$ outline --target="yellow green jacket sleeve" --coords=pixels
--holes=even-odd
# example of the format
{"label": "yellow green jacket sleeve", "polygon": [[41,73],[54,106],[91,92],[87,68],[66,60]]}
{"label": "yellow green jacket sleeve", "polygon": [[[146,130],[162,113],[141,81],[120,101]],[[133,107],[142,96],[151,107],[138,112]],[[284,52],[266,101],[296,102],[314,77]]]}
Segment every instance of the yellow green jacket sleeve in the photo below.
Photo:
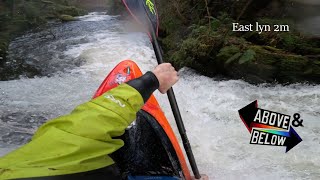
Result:
{"label": "yellow green jacket sleeve", "polygon": [[72,112],[68,115],[49,121],[40,127],[32,139],[29,143],[3,157],[0,160],[0,179],[11,179],[20,178],[49,176],[75,173],[88,171],[108,166],[114,163],[108,155],[117,150],[125,144],[122,140],[114,138],[123,134],[126,127],[136,118],[136,113],[144,104],[143,99],[139,92],[134,88],[126,84],[122,84],[97,98],[79,106]]}

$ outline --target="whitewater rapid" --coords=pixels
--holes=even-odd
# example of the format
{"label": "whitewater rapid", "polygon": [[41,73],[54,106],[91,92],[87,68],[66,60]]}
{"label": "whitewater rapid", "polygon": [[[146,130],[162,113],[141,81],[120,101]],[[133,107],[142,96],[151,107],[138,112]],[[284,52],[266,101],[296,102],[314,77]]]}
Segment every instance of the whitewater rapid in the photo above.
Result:
{"label": "whitewater rapid", "polygon": [[[179,71],[180,81],[173,87],[200,172],[209,175],[210,179],[320,179],[320,89],[319,85],[311,85],[297,84],[288,86],[276,85],[266,85],[254,86],[240,80],[218,80],[200,75],[187,67]],[[117,16],[111,16],[97,13],[93,13],[86,16],[80,17],[78,21],[53,25],[51,30],[55,37],[45,36],[46,31],[30,33],[15,40],[11,45],[11,58],[26,57],[29,63],[40,66],[46,76],[31,78],[22,77],[18,80],[6,81],[0,81],[0,156],[1,156],[27,142],[38,126],[47,120],[68,113],[76,106],[89,100],[110,70],[123,59],[130,59],[135,60],[144,73],[156,66],[155,56],[147,35],[139,32],[127,31],[127,21],[119,20]],[[303,141],[286,154],[285,147],[277,147],[253,145],[249,144],[250,134],[242,122],[237,111],[254,100],[258,100],[259,107],[289,115],[300,113],[303,119],[304,127],[295,128]],[[179,138],[168,101],[167,96],[156,92],[156,96]]]}

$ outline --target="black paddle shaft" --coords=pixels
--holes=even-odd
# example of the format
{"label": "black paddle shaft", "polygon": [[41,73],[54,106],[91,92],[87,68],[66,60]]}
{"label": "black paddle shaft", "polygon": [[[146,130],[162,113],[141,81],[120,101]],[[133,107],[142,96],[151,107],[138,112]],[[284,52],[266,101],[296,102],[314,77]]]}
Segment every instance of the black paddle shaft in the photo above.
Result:
{"label": "black paddle shaft", "polygon": [[[155,53],[158,64],[164,63],[161,50],[159,45],[157,39],[156,31],[158,31],[158,19],[154,1],[134,0],[122,0],[128,10],[134,18],[136,20],[146,27],[149,33]],[[195,160],[186,132],[181,116],[175,97],[174,93],[172,88],[170,88],[167,93],[168,97],[178,129],[182,139],[183,144],[193,172],[196,179],[201,178]]]}
{"label": "black paddle shaft", "polygon": [[[201,177],[195,160],[190,143],[187,136],[186,131],[180,112],[174,93],[173,89],[171,87],[167,92],[167,94],[170,104],[179,132],[181,136],[184,147],[191,166],[193,172],[196,179],[200,179]],[[150,31],[150,34],[153,41],[152,42],[158,64],[160,64],[164,63],[159,43],[158,43],[156,35],[154,31]]]}

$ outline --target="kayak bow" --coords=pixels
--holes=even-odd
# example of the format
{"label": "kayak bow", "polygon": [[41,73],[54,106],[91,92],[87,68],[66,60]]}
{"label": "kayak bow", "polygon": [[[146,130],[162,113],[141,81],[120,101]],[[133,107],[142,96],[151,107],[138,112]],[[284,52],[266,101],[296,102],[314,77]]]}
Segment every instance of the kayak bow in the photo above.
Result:
{"label": "kayak bow", "polygon": [[[125,133],[121,138],[125,142],[125,146],[111,156],[119,167],[123,176],[142,176],[151,175],[159,177],[165,175],[165,176],[182,178],[187,180],[191,179],[190,173],[182,150],[174,133],[168,121],[160,107],[154,95],[153,94],[137,114],[137,119],[131,127],[127,129]],[[93,99],[101,95],[105,92],[119,85],[128,81],[142,76],[142,73],[136,63],[130,60],[125,60],[118,64],[108,75],[98,89],[93,97]]]}

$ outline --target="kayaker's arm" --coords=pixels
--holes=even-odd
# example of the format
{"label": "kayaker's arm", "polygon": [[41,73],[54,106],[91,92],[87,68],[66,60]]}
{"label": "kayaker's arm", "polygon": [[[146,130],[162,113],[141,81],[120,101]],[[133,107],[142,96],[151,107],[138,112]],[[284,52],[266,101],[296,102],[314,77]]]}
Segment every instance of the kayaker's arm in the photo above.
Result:
{"label": "kayaker's arm", "polygon": [[[30,177],[53,176],[57,175],[70,174],[88,171],[108,166],[114,163],[112,159],[107,155],[112,153],[124,145],[122,140],[114,138],[123,134],[126,128],[136,117],[136,113],[150,96],[157,86],[154,77],[161,78],[159,90],[164,89],[174,84],[176,80],[167,81],[161,84],[165,77],[173,77],[171,70],[160,70],[167,65],[158,65],[158,71],[154,71],[154,75],[149,73],[141,77],[140,80],[134,80],[125,84],[120,85],[97,98],[79,106],[68,115],[57,118],[46,123],[40,127],[33,137],[31,142],[8,154],[0,159],[0,179],[12,179]],[[148,89],[143,88],[143,83],[146,83]]]}
{"label": "kayaker's arm", "polygon": [[154,91],[159,88],[159,82],[155,74],[149,71],[139,78],[132,80],[109,91],[97,98],[79,106],[70,114],[51,121],[43,125],[36,133],[32,139],[35,139],[43,134],[46,130],[52,126],[79,136],[90,138],[102,141],[108,141],[113,137],[117,137],[123,134],[126,127],[131,124],[135,117],[137,112],[149,98]]}
{"label": "kayaker's arm", "polygon": [[1,158],[0,159],[0,179],[14,179],[32,177],[51,176],[84,172],[105,167],[115,163],[108,155],[114,152],[124,145],[123,140],[114,138],[123,134],[127,126],[135,119],[136,113],[143,105],[143,99],[139,92],[128,84],[122,84],[99,97],[77,107],[69,114],[49,121],[40,127],[33,137],[31,142]]}
{"label": "kayaker's arm", "polygon": [[143,98],[144,102],[146,102],[154,91],[159,88],[159,82],[155,74],[149,71],[141,77],[130,81],[126,83],[133,87],[140,93]]}

